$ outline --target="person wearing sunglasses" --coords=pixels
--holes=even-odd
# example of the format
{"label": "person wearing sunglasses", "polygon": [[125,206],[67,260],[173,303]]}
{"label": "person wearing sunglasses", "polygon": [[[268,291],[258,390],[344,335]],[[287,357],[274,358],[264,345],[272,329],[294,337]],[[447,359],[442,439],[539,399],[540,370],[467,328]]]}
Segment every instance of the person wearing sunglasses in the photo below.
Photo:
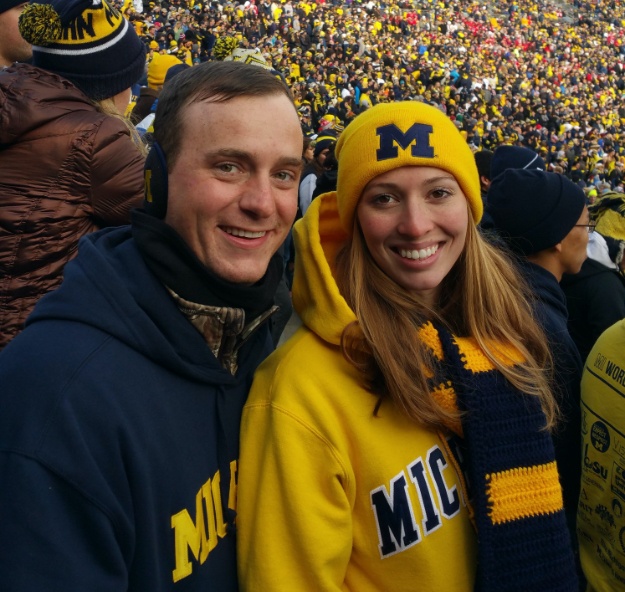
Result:
{"label": "person wearing sunglasses", "polygon": [[625,194],[610,191],[588,207],[592,220],[588,225],[589,239],[587,250],[588,257],[577,274],[563,276],[561,284],[566,296],[569,316],[568,323],[569,331],[579,350],[582,360],[585,361],[599,336],[609,327],[625,317],[625,279],[623,255],[625,251]]}
{"label": "person wearing sunglasses", "polygon": [[595,223],[591,221],[583,190],[562,174],[528,169],[508,169],[494,178],[488,191],[487,209],[501,245],[517,256],[519,271],[530,285],[535,313],[547,336],[554,365],[554,387],[560,403],[563,420],[562,427],[553,437],[563,490],[565,510],[572,538],[575,540],[575,523],[581,476],[580,435],[581,427],[580,404],[580,383],[583,366],[579,351],[569,332],[567,324],[568,317],[565,295],[560,285],[563,275],[578,273],[587,257],[586,250]]}

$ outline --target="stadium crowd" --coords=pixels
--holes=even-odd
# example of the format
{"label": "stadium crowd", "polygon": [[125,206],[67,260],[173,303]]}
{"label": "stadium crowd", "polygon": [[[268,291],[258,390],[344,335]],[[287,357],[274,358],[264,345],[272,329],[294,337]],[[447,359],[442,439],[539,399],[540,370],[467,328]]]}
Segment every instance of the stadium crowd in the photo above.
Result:
{"label": "stadium crowd", "polygon": [[123,9],[149,48],[148,60],[156,53],[173,54],[190,65],[213,59],[216,40],[226,36],[235,39],[241,48],[257,48],[264,59],[283,75],[295,96],[305,132],[313,135],[330,120],[339,130],[361,111],[380,102],[411,99],[437,105],[454,120],[474,150],[493,149],[500,144],[520,144],[536,150],[554,172],[562,172],[584,187],[591,198],[608,190],[622,191],[625,172],[625,105],[621,99],[625,90],[625,5],[613,0],[563,1],[523,0],[507,3],[485,3],[468,0],[440,1],[327,2],[251,0],[239,3],[228,1],[168,0],[134,5],[127,0]]}
{"label": "stadium crowd", "polygon": [[[625,381],[625,10],[620,0],[522,0],[485,4],[470,0],[236,0],[37,0],[0,3],[0,195],[0,406],[0,556],[0,582],[13,592],[46,588],[52,580],[62,589],[170,590],[186,577],[185,589],[381,589],[412,590],[416,576],[424,590],[612,592],[625,581]],[[302,328],[273,355],[294,310]]]}

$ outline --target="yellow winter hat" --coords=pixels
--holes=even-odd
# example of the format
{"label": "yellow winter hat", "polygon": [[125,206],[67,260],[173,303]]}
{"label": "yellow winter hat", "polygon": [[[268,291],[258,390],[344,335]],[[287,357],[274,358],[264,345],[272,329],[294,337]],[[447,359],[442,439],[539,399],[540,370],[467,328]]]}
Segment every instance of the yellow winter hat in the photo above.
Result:
{"label": "yellow winter hat", "polygon": [[148,67],[147,77],[148,87],[155,89],[160,88],[164,83],[166,74],[170,67],[178,64],[182,64],[181,60],[172,55],[164,54],[155,54]]}
{"label": "yellow winter hat", "polygon": [[356,206],[366,185],[375,177],[394,169],[406,166],[424,166],[442,169],[452,174],[460,186],[469,203],[474,221],[478,223],[482,216],[483,210],[478,173],[474,157],[467,143],[451,120],[439,109],[423,103],[412,101],[394,103],[381,103],[358,115],[344,130],[334,150],[338,160],[337,200],[340,219],[344,229],[351,235]]}
{"label": "yellow winter hat", "polygon": [[625,241],[625,194],[614,192],[610,192],[601,196],[602,197],[589,207],[591,217],[596,221],[596,230],[603,236],[612,238],[619,241]]}

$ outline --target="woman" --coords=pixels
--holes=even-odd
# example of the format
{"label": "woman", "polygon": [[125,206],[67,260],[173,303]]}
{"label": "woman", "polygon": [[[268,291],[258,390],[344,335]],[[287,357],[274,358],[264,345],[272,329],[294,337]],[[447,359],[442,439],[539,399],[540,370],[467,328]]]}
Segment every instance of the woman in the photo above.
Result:
{"label": "woman", "polygon": [[483,241],[476,229],[483,210],[474,156],[451,121],[435,108],[414,102],[379,105],[358,116],[345,130],[336,146],[339,168],[337,192],[319,196],[295,228],[297,255],[293,298],[304,327],[259,368],[243,417],[238,506],[239,568],[243,590],[353,591],[567,591],[578,589],[549,429],[555,421],[556,409],[543,368],[550,363],[545,343],[510,261]]}
{"label": "woman", "polygon": [[65,264],[76,255],[79,238],[103,227],[130,223],[130,209],[142,203],[144,157],[135,130],[122,118],[130,99],[130,88],[141,76],[145,67],[145,46],[119,11],[105,1],[98,3],[91,0],[41,0],[27,6],[20,17],[20,33],[33,47],[33,65],[19,64],[0,71],[0,143],[2,147],[0,166],[0,351],[22,328],[25,320],[40,297],[60,285]]}
{"label": "woman", "polygon": [[314,150],[315,146],[314,141],[311,137],[305,135],[304,139],[302,156],[304,167],[313,161],[314,155]]}

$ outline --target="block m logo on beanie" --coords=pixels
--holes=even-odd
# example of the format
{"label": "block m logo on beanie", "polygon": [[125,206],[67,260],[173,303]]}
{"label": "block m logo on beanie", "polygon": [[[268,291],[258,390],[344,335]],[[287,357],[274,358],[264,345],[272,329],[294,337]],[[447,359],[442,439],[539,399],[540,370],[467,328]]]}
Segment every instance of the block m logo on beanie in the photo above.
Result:
{"label": "block m logo on beanie", "polygon": [[430,158],[434,158],[434,151],[430,143],[430,136],[433,132],[433,128],[430,124],[415,123],[404,133],[394,124],[385,125],[377,128],[376,133],[380,138],[380,148],[376,151],[377,161],[390,159],[399,157],[398,146],[405,150],[411,147],[411,154],[413,157]]}

